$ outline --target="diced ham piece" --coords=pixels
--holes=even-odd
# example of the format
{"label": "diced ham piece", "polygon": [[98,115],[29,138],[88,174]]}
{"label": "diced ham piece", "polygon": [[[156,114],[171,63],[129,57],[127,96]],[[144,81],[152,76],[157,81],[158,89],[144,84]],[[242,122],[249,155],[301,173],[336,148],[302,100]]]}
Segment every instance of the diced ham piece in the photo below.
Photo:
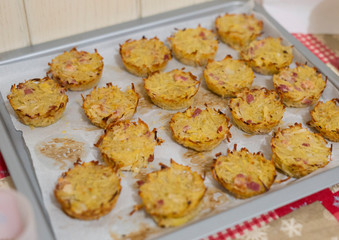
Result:
{"label": "diced ham piece", "polygon": [[252,120],[247,120],[246,123],[251,124],[252,122]]}
{"label": "diced ham piece", "polygon": [[303,143],[302,146],[309,147],[311,145],[308,143]]}
{"label": "diced ham piece", "polygon": [[276,88],[283,92],[288,92],[289,91],[289,87],[283,84],[280,85]]}
{"label": "diced ham piece", "polygon": [[249,50],[249,55],[252,56],[254,55],[254,51],[253,47],[250,47]]}
{"label": "diced ham piece", "polygon": [[299,75],[295,72],[293,72],[292,75],[293,77],[297,77]]}
{"label": "diced ham piece", "polygon": [[169,55],[167,53],[166,55],[165,53],[164,58],[165,61],[169,59]]}
{"label": "diced ham piece", "polygon": [[159,207],[163,205],[164,204],[164,200],[162,199],[161,199],[157,201],[157,203]]}
{"label": "diced ham piece", "polygon": [[65,89],[61,89],[60,92],[60,94],[64,94],[65,93]]}
{"label": "diced ham piece", "polygon": [[199,35],[201,37],[202,37],[203,40],[206,40],[206,36],[204,32],[202,30]]}
{"label": "diced ham piece", "polygon": [[[216,80],[219,80],[219,77],[214,75],[213,73],[209,73],[209,76]],[[217,83],[220,84],[220,82]]]}
{"label": "diced ham piece", "polygon": [[90,63],[90,59],[82,58],[78,61],[81,63],[84,63],[89,64]]}
{"label": "diced ham piece", "polygon": [[306,98],[302,100],[302,103],[308,105],[309,105],[313,102],[311,101],[313,100]]}
{"label": "diced ham piece", "polygon": [[197,108],[196,108],[192,115],[193,119],[194,118],[199,115],[202,111],[201,109]]}
{"label": "diced ham piece", "polygon": [[152,136],[151,135],[151,132],[150,131],[146,131],[145,135],[148,137]]}
{"label": "diced ham piece", "polygon": [[68,71],[74,71],[75,69],[74,65],[72,63],[68,63],[67,65],[66,63],[65,69]]}
{"label": "diced ham piece", "polygon": [[251,181],[252,182],[247,183],[247,187],[252,190],[255,191],[259,191],[260,189],[260,184],[259,184],[255,182]]}
{"label": "diced ham piece", "polygon": [[68,79],[67,82],[71,84],[76,84],[78,82],[74,79]]}
{"label": "diced ham piece", "polygon": [[151,154],[148,159],[148,162],[153,162],[154,158],[154,156],[155,155]]}
{"label": "diced ham piece", "polygon": [[259,47],[263,47],[264,46],[266,42],[265,41],[261,41],[258,45]]}
{"label": "diced ham piece", "polygon": [[313,82],[309,81],[304,81],[301,83],[301,87],[304,89],[314,89],[314,85]]}
{"label": "diced ham piece", "polygon": [[33,90],[29,88],[26,88],[24,91],[25,96],[26,95],[34,93],[33,92]]}
{"label": "diced ham piece", "polygon": [[176,74],[175,73],[174,78],[176,81],[182,80],[180,81],[186,81],[188,78],[184,76]]}
{"label": "diced ham piece", "polygon": [[254,99],[253,95],[252,94],[248,94],[246,97],[246,101],[248,104],[252,102]]}
{"label": "diced ham piece", "polygon": [[250,26],[247,28],[251,31],[255,30],[254,29],[254,27]]}
{"label": "diced ham piece", "polygon": [[188,125],[187,125],[183,127],[183,131],[186,132],[187,132],[187,129],[188,131],[191,127]]}
{"label": "diced ham piece", "polygon": [[235,178],[234,179],[234,184],[239,187],[243,187],[246,186],[246,177],[242,174],[237,174]]}
{"label": "diced ham piece", "polygon": [[138,180],[137,182],[138,186],[140,186],[144,184],[145,182],[142,180]]}
{"label": "diced ham piece", "polygon": [[301,89],[299,87],[295,86],[294,85],[294,89],[298,90],[296,91],[301,91]]}
{"label": "diced ham piece", "polygon": [[223,129],[222,126],[219,126],[218,130],[217,128],[217,133],[220,133],[222,130]]}

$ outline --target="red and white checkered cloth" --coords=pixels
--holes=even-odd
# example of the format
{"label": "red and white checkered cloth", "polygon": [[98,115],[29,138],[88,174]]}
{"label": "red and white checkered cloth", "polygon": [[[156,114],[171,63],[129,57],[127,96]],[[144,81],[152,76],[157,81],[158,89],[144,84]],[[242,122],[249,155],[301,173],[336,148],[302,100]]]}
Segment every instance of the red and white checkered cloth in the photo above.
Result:
{"label": "red and white checkered cloth", "polygon": [[239,237],[249,231],[252,231],[254,226],[259,227],[263,226],[279,217],[275,212],[271,211],[269,213],[263,214],[248,221],[244,221],[243,223],[235,225],[234,227],[228,228],[215,234],[211,235],[208,237],[203,240],[221,240],[234,239]]}
{"label": "red and white checkered cloth", "polygon": [[332,51],[315,37],[314,35],[310,34],[293,33],[292,35],[295,37],[304,45],[314,54],[321,60],[326,64],[330,64],[334,66],[338,71],[339,69],[339,57]]}

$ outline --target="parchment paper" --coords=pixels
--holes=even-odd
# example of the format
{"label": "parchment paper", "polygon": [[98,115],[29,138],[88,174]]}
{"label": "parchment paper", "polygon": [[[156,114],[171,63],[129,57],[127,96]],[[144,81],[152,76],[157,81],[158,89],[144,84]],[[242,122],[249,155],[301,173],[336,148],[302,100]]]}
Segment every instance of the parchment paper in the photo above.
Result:
{"label": "parchment paper", "polygon": [[[34,168],[40,185],[45,205],[51,220],[57,239],[143,239],[161,235],[167,231],[175,231],[175,228],[167,230],[158,228],[151,218],[142,210],[130,215],[134,205],[140,204],[136,183],[137,180],[144,177],[145,173],[159,169],[158,163],[163,163],[168,165],[171,158],[179,163],[191,166],[196,171],[205,175],[205,183],[208,188],[204,201],[204,209],[197,219],[204,218],[248,201],[235,199],[224,191],[212,178],[210,168],[214,155],[219,152],[225,155],[227,148],[233,149],[233,145],[237,144],[238,148],[245,147],[252,152],[262,151],[267,159],[271,158],[270,140],[273,134],[259,135],[250,135],[243,132],[234,125],[231,129],[232,137],[230,142],[224,141],[216,148],[209,152],[198,153],[183,147],[172,140],[168,124],[172,114],[176,112],[163,110],[153,105],[145,93],[142,79],[128,73],[123,67],[119,54],[119,45],[128,39],[139,39],[143,36],[150,38],[156,36],[167,44],[167,38],[178,29],[195,27],[199,24],[210,29],[214,29],[214,21],[217,15],[213,15],[184,22],[162,26],[150,30],[90,44],[80,50],[93,52],[95,47],[104,59],[104,68],[102,78],[98,86],[105,86],[107,82],[111,82],[125,90],[133,83],[141,97],[137,111],[132,120],[140,118],[148,124],[150,129],[157,128],[159,137],[166,141],[155,149],[155,159],[146,170],[136,175],[126,172],[121,173],[122,192],[115,207],[109,214],[97,220],[91,221],[84,221],[71,218],[64,214],[55,199],[53,192],[57,180],[73,163],[69,159],[62,162],[44,156],[39,149],[56,138],[61,139],[69,139],[84,144],[77,153],[81,156],[82,161],[98,160],[102,162],[99,151],[93,145],[104,131],[92,125],[87,119],[81,107],[82,103],[81,94],[86,95],[91,91],[75,92],[68,91],[69,101],[63,116],[58,122],[50,126],[42,128],[31,128],[22,124],[18,120],[7,99],[5,99],[6,105],[16,128],[22,132],[33,161]],[[7,65],[0,67],[1,77],[1,92],[4,98],[9,94],[11,85],[19,83],[32,78],[43,78],[49,69],[48,64],[59,53]],[[224,112],[231,118],[227,105],[228,100],[219,97],[208,90],[202,78],[202,67],[195,67],[185,66],[173,58],[166,67],[165,71],[184,67],[203,81],[195,98],[194,106],[204,107],[205,103]],[[278,127],[283,128],[298,122],[307,127],[306,122],[310,120],[309,108],[286,108],[284,116]],[[330,142],[333,146],[332,161],[325,168],[318,170],[306,177],[311,177],[320,172],[339,165],[339,144]],[[215,60],[221,60],[228,54],[238,59],[238,53],[220,42],[219,47]],[[253,85],[273,89],[272,76],[256,75]],[[326,101],[339,96],[338,90],[328,81],[327,86],[320,100]],[[278,32],[264,19],[264,36],[279,36]],[[284,183],[272,185],[271,192],[293,183],[296,179],[292,179]],[[307,61],[298,52],[294,51],[294,61],[303,63]],[[277,179],[282,179],[286,177],[279,174]],[[259,14],[255,14],[258,18],[262,18]],[[219,15],[226,13],[221,10]]]}

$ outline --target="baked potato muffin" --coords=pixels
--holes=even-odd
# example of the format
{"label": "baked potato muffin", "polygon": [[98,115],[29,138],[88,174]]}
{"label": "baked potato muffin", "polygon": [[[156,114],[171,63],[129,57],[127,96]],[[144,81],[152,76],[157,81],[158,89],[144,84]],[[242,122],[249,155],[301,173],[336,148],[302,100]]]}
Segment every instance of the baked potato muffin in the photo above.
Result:
{"label": "baked potato muffin", "polygon": [[247,48],[242,50],[240,53],[241,58],[246,61],[249,66],[256,72],[261,74],[270,75],[277,73],[281,70],[280,69],[288,66],[292,63],[293,57],[292,50],[293,46],[285,46],[281,44],[282,39],[280,38],[267,37],[267,38],[260,40],[255,40],[250,43]]}
{"label": "baked potato muffin", "polygon": [[101,128],[105,128],[113,122],[130,119],[136,111],[139,99],[139,95],[135,91],[133,83],[131,89],[124,91],[126,92],[121,91],[119,87],[111,85],[113,83],[107,83],[106,87],[98,88],[95,87],[85,98],[82,94],[83,103],[82,107],[86,115],[91,122],[95,125]]}
{"label": "baked potato muffin", "polygon": [[274,127],[278,125],[282,118],[285,110],[285,106],[282,103],[281,97],[273,90],[269,90],[265,88],[259,89],[244,89],[242,92],[238,93],[236,98],[232,98],[229,103],[229,107],[232,115],[233,121],[240,129],[248,133],[255,134],[264,134],[270,132]]}
{"label": "baked potato muffin", "polygon": [[156,37],[149,39],[145,37],[138,40],[134,40],[128,39],[124,44],[120,45],[120,55],[123,63],[126,69],[131,73],[137,76],[145,77],[148,75],[157,71],[162,71],[166,67],[168,62],[172,57],[169,49],[165,46],[163,42]]}
{"label": "baked potato muffin", "polygon": [[70,90],[77,91],[81,91],[89,89],[97,85],[101,78],[102,73],[104,64],[103,61],[103,57],[98,53],[96,48],[94,53],[89,53],[85,51],[78,51],[75,47],[69,51],[55,57],[50,64],[50,73],[52,74],[52,78],[60,83],[64,87]]}
{"label": "baked potato muffin", "polygon": [[157,133],[155,128],[151,131],[149,131],[148,125],[139,118],[138,122],[130,122],[129,120],[114,122],[105,129],[105,133],[103,134],[95,145],[100,150],[102,158],[107,164],[118,168],[122,170],[137,172],[139,172],[141,168],[146,168],[148,162],[152,162],[154,159],[154,149],[156,145],[160,145],[163,141],[157,137]]}
{"label": "baked potato muffin", "polygon": [[206,65],[209,59],[214,59],[218,48],[218,42],[216,39],[216,35],[212,31],[202,27],[200,25],[196,28],[191,28],[179,30],[172,35],[168,39],[173,54],[177,60],[184,64],[192,66],[202,66]]}
{"label": "baked potato muffin", "polygon": [[54,191],[54,194],[62,209],[65,213],[71,217],[83,220],[92,220],[97,219],[109,213],[114,207],[121,191],[120,179],[113,168],[114,167],[100,165],[97,161],[93,161],[84,163],[78,161],[74,164],[74,168],[64,172],[58,181]]}
{"label": "baked potato muffin", "polygon": [[147,94],[150,98],[154,104],[164,109],[172,110],[176,110],[189,107],[193,103],[194,97],[198,91],[200,85],[200,81],[194,75],[189,72],[184,72],[182,68],[182,70],[175,69],[169,72],[158,72],[153,74],[147,78],[144,79],[144,86]]}
{"label": "baked potato muffin", "polygon": [[275,166],[288,176],[296,178],[300,178],[318,169],[326,166],[329,162],[332,148],[328,147],[325,139],[319,134],[310,132],[308,129],[302,127],[301,123],[295,123],[295,124],[284,129],[279,129],[273,136],[271,141],[272,155],[272,159],[275,164]]}
{"label": "baked potato muffin", "polygon": [[218,16],[215,21],[216,30],[220,38],[223,42],[227,44],[231,47],[237,50],[241,50],[247,47],[251,41],[255,40],[261,34],[263,27],[263,22],[254,17],[254,15],[240,14],[228,14],[228,13],[223,16]]}
{"label": "baked potato muffin", "polygon": [[264,192],[268,191],[273,183],[276,176],[276,172],[274,164],[272,161],[265,159],[262,153],[250,153],[246,148],[242,148],[238,152],[236,148],[236,144],[231,152],[228,148],[226,156],[222,155],[216,158],[212,167],[212,172],[213,178],[217,181],[234,196],[238,198],[247,198],[264,193]]}
{"label": "baked potato muffin", "polygon": [[171,166],[169,167],[163,165],[161,170],[147,174],[145,181],[139,182],[139,194],[142,200],[144,209],[150,214],[158,225],[162,227],[172,227],[181,225],[193,219],[199,212],[202,204],[202,199],[206,191],[203,178],[197,173],[191,171],[190,167],[178,164],[171,159]]}
{"label": "baked potato muffin", "polygon": [[318,102],[314,109],[310,111],[310,116],[311,114],[312,119],[308,124],[313,127],[318,131],[319,131],[321,135],[330,140],[330,141],[339,142],[339,99],[332,99],[332,100],[325,102]]}
{"label": "baked potato muffin", "polygon": [[7,97],[10,104],[20,120],[23,124],[35,127],[44,127],[53,124],[61,118],[65,110],[68,101],[68,97],[65,92],[67,91],[57,83],[48,77],[41,79],[32,79],[16,85],[12,85],[10,94]]}
{"label": "baked potato muffin", "polygon": [[282,69],[279,73],[273,76],[273,83],[275,88],[278,93],[282,96],[283,102],[287,107],[306,107],[315,104],[319,99],[326,86],[327,78],[324,82],[321,73],[317,72],[317,68],[312,68],[302,64],[297,64],[297,67],[292,69],[290,68],[286,68]]}
{"label": "baked potato muffin", "polygon": [[229,124],[229,120],[225,114],[220,111],[211,108],[207,107],[203,110],[199,108],[194,108],[190,107],[184,112],[179,112],[173,115],[170,121],[170,127],[172,134],[174,140],[186,147],[193,149],[197,151],[207,151],[211,150],[220,144],[225,138],[229,141],[232,135],[231,136],[230,130],[231,124]]}
{"label": "baked potato muffin", "polygon": [[254,74],[251,68],[245,64],[242,60],[236,60],[231,58],[233,56],[227,55],[222,61],[209,60],[203,72],[203,75],[208,88],[213,92],[223,97],[235,97],[238,92],[245,88],[250,88],[253,82]]}

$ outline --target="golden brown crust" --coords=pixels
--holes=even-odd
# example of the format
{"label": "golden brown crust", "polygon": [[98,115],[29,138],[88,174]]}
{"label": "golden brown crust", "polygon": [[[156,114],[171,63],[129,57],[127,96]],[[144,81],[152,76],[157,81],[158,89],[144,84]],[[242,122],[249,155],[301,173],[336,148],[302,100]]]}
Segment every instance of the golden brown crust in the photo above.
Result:
{"label": "golden brown crust", "polygon": [[210,30],[205,29],[199,25],[196,29],[191,28],[187,29],[179,30],[167,39],[170,45],[173,53],[177,60],[178,60],[184,64],[192,66],[202,66],[206,65],[209,59],[214,59],[218,48],[218,43],[216,39],[216,35]]}
{"label": "golden brown crust", "polygon": [[280,38],[267,37],[267,38],[260,40],[256,40],[251,42],[246,49],[243,49],[240,53],[241,58],[246,61],[249,66],[256,72],[267,75],[271,75],[279,72],[283,68],[288,66],[292,63],[293,57],[292,50],[293,46],[285,46],[281,44],[282,39]]}
{"label": "golden brown crust", "polygon": [[212,168],[212,172],[213,178],[217,181],[237,198],[247,198],[264,193],[269,190],[274,181],[276,174],[275,167],[273,162],[264,158],[263,154],[259,152],[254,154],[249,152],[246,148],[243,148],[239,151],[236,150],[236,145],[235,143],[233,151],[227,150],[227,156],[220,156],[216,159]]}
{"label": "golden brown crust", "polygon": [[241,50],[247,47],[251,41],[255,40],[261,33],[263,26],[263,22],[255,18],[253,14],[252,15],[242,14],[225,14],[224,16],[220,16],[216,18],[215,23],[216,29],[219,36],[222,41],[227,44],[231,47],[237,50]]}
{"label": "golden brown crust", "polygon": [[302,64],[297,63],[297,67],[292,69],[287,67],[283,69],[277,74],[273,75],[273,83],[276,90],[283,98],[283,102],[286,106],[291,107],[306,107],[315,104],[319,99],[326,86],[327,78],[324,81],[320,72],[316,68],[312,68]]}
{"label": "golden brown crust", "polygon": [[54,191],[54,194],[62,209],[65,213],[71,217],[84,220],[92,220],[97,219],[109,213],[113,209],[121,191],[120,180],[112,167],[108,166],[99,165],[97,161],[93,161],[81,164],[78,160],[74,165],[74,168],[64,172],[59,179]]}
{"label": "golden brown crust", "polygon": [[105,133],[103,134],[95,145],[100,150],[102,158],[107,164],[123,170],[138,172],[142,168],[146,168],[148,162],[152,162],[154,159],[154,149],[156,145],[159,145],[164,141],[157,137],[157,133],[155,127],[152,132],[150,132],[147,124],[140,119],[136,122],[131,122],[128,120],[111,123],[105,130]]}
{"label": "golden brown crust", "polygon": [[220,111],[210,108],[209,109],[206,105],[206,109],[202,110],[199,108],[194,108],[190,107],[183,113],[179,112],[173,115],[170,121],[170,126],[172,134],[173,139],[179,143],[186,147],[191,148],[197,151],[207,151],[211,150],[220,144],[225,138],[229,141],[232,135],[231,136],[230,130],[231,124],[229,124],[229,120],[225,114]]}
{"label": "golden brown crust", "polygon": [[198,91],[200,85],[200,81],[193,74],[189,72],[184,72],[182,68],[182,70],[174,69],[173,71],[160,73],[158,72],[144,79],[144,85],[146,92],[151,99],[154,104],[164,109],[172,110],[176,110],[189,107],[193,103],[194,97]]}
{"label": "golden brown crust", "polygon": [[322,102],[318,102],[314,109],[310,111],[310,116],[311,114],[312,119],[308,124],[313,127],[318,131],[326,138],[330,140],[330,141],[339,142],[339,99],[337,98],[336,98],[331,100],[324,103]]}
{"label": "golden brown crust", "polygon": [[238,92],[245,88],[250,88],[253,82],[254,76],[252,69],[245,64],[242,60],[238,60],[232,59],[232,56],[228,55],[222,60],[220,61],[209,60],[208,63],[203,72],[204,79],[209,89],[213,92],[223,97],[235,97]]}
{"label": "golden brown crust", "polygon": [[78,51],[75,47],[68,52],[66,50],[63,54],[59,55],[53,59],[51,63],[49,63],[50,67],[50,73],[52,74],[52,78],[60,83],[61,85],[70,90],[77,91],[81,91],[89,89],[97,85],[100,80],[102,73],[104,64],[102,56],[98,53],[96,48],[94,53],[89,53],[85,51]]}
{"label": "golden brown crust", "polygon": [[112,83],[107,83],[106,87],[100,88],[95,88],[84,98],[82,94],[83,103],[82,107],[86,115],[91,122],[95,125],[101,128],[105,128],[113,122],[130,119],[136,111],[139,99],[139,95],[135,91],[133,83],[131,89],[122,92],[117,86],[113,86]]}
{"label": "golden brown crust", "polygon": [[156,37],[149,39],[145,37],[139,40],[134,40],[128,39],[124,44],[120,45],[120,55],[123,63],[126,69],[131,73],[137,76],[145,77],[157,71],[162,71],[166,67],[168,62],[172,57],[169,49],[165,46],[163,42]]}
{"label": "golden brown crust", "polygon": [[145,209],[161,227],[171,227],[181,225],[190,220],[198,213],[200,203],[206,191],[203,178],[195,172],[191,171],[190,167],[178,164],[171,159],[171,166],[169,167],[162,165],[162,169],[148,174],[145,181],[139,182],[139,194],[143,202],[143,205]]}
{"label": "golden brown crust", "polygon": [[274,127],[278,125],[282,118],[286,107],[282,104],[282,100],[280,96],[273,90],[269,90],[265,88],[260,89],[245,89],[241,92],[237,94],[237,97],[230,100],[229,105],[233,120],[234,123],[242,130],[249,133],[258,134],[264,134],[270,132]]}
{"label": "golden brown crust", "polygon": [[65,110],[68,101],[68,97],[65,93],[66,90],[53,80],[47,77],[40,79],[34,79],[28,80],[23,83],[15,84],[11,86],[11,93],[7,97],[13,109],[22,123],[30,126],[39,127],[44,127],[52,124],[61,118]]}
{"label": "golden brown crust", "polygon": [[295,123],[295,124],[284,129],[279,129],[273,136],[271,141],[272,155],[272,159],[274,162],[276,167],[280,169],[282,172],[291,177],[300,178],[320,168],[324,167],[328,164],[332,149],[326,146],[327,144],[326,140],[318,133],[312,133],[308,130],[302,127],[301,123]]}

